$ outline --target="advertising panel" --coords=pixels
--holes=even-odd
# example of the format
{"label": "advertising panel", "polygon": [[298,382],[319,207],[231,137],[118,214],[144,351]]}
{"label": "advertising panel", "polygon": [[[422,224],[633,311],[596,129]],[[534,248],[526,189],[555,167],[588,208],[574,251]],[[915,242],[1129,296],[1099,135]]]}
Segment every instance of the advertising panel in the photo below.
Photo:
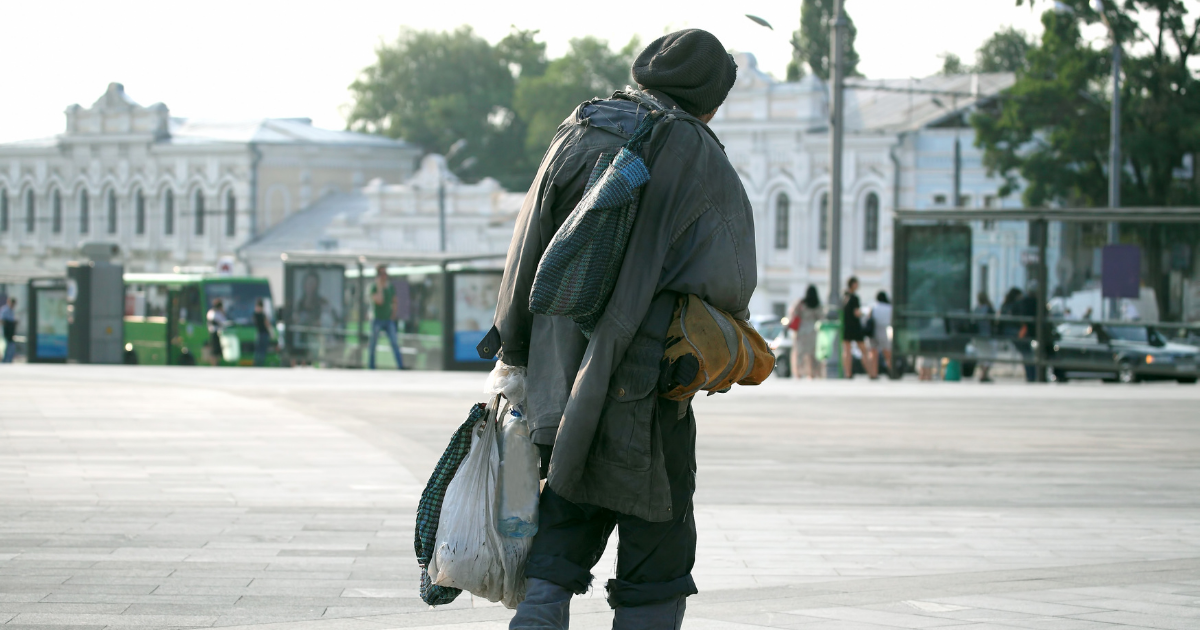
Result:
{"label": "advertising panel", "polygon": [[480,360],[476,347],[490,329],[493,323],[499,290],[502,276],[497,273],[464,273],[454,274],[454,359],[458,362],[487,362],[492,360]]}

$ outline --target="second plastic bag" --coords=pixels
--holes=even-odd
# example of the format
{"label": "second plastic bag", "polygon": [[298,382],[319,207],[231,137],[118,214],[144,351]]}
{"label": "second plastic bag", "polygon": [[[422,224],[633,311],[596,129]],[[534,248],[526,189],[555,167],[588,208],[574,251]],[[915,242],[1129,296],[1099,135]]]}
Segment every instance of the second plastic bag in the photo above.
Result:
{"label": "second plastic bag", "polygon": [[434,584],[463,589],[477,596],[514,608],[525,596],[524,562],[532,542],[532,538],[512,538],[501,535],[497,528],[497,493],[500,457],[497,434],[497,419],[505,414],[497,412],[502,397],[496,396],[489,406],[487,417],[473,430],[470,450],[446,490],[439,522],[434,553],[427,570]]}

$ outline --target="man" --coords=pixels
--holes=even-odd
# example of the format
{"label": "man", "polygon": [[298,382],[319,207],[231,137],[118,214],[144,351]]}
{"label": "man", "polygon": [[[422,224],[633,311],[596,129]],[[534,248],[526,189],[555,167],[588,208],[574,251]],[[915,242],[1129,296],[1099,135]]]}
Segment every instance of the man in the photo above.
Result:
{"label": "man", "polygon": [[219,297],[212,300],[212,306],[206,315],[207,328],[210,334],[209,343],[210,353],[209,358],[211,366],[218,366],[223,354],[220,338],[220,331],[228,325],[229,321],[224,310],[223,302]]}
{"label": "man", "polygon": [[[495,326],[480,345],[481,356],[500,352],[502,362],[528,368],[526,411],[547,479],[539,507],[539,528],[527,563],[528,591],[509,628],[567,629],[570,597],[586,591],[612,528],[619,529],[617,576],[606,585],[610,605],[615,609],[614,628],[680,628],[687,596],[697,592],[690,573],[695,559],[696,533],[692,502],[695,485],[695,422],[690,403],[670,401],[657,395],[666,334],[678,295],[695,294],[716,307],[743,319],[757,281],[752,209],[740,181],[708,124],[736,80],[736,64],[713,34],[691,28],[658,38],[639,54],[631,71],[640,88],[582,104],[560,125],[517,220],[499,296]],[[618,152],[651,108],[667,111],[640,150],[651,176],[640,194],[638,210],[611,297],[589,337],[569,318],[531,314],[529,307],[530,290],[539,261],[549,241],[578,202],[600,157]]]}
{"label": "man", "polygon": [[390,281],[385,264],[378,264],[376,268],[375,280],[369,290],[369,297],[372,303],[373,309],[372,329],[369,342],[369,369],[376,370],[376,349],[379,333],[383,332],[389,341],[397,368],[403,369],[402,358],[397,338],[397,323],[395,318],[398,311],[398,301],[395,290]]}
{"label": "man", "polygon": [[878,365],[879,356],[882,355],[887,370],[890,375],[894,373],[892,361],[892,339],[889,333],[892,322],[893,309],[886,291],[880,290],[876,296],[876,304],[872,307],[870,316],[874,321],[875,330],[871,345],[876,355],[874,364]]}
{"label": "man", "polygon": [[858,286],[858,279],[852,276],[847,283],[847,290],[843,296],[842,313],[842,360],[845,377],[850,380],[853,376],[853,370],[851,344],[857,344],[860,351],[864,367],[872,380],[877,378],[878,361],[873,357],[871,349],[865,344],[865,333],[862,321],[862,311],[861,302],[856,293]]}
{"label": "man", "polygon": [[262,298],[257,298],[255,304],[253,318],[256,331],[255,349],[254,356],[254,366],[259,367],[264,366],[271,339],[271,329],[272,323],[265,307],[265,300]]}
{"label": "man", "polygon": [[2,324],[5,343],[5,348],[2,363],[12,363],[16,350],[15,335],[17,324],[15,313],[15,309],[17,302],[16,297],[9,297],[4,305],[0,305],[0,324]]}

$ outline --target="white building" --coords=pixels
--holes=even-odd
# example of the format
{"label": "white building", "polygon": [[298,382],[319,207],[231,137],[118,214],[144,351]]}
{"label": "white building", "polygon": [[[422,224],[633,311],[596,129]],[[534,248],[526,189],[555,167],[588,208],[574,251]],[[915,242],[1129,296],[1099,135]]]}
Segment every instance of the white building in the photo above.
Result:
{"label": "white building", "polygon": [[[418,172],[401,184],[389,184],[377,179],[353,193],[331,195],[273,228],[255,242],[241,249],[239,255],[255,275],[269,278],[276,294],[282,294],[282,253],[320,251],[369,256],[373,253],[393,255],[444,252],[459,255],[502,254],[507,251],[525,193],[511,193],[504,190],[495,179],[485,178],[474,184],[464,183],[448,169],[442,155],[430,154],[421,159]],[[443,249],[441,219],[443,211],[445,220],[445,245]]]}
{"label": "white building", "polygon": [[241,122],[209,122],[171,117],[165,104],[143,107],[126,96],[123,86],[114,82],[89,109],[74,104],[66,109],[66,132],[51,138],[0,144],[0,276],[14,280],[35,275],[63,275],[68,260],[78,257],[79,244],[90,241],[115,242],[121,246],[121,261],[129,271],[168,271],[177,266],[209,266],[327,194],[356,190],[370,181],[397,182],[409,179],[420,150],[409,144],[377,136],[315,128],[308,119],[260,119]]}
{"label": "white building", "polygon": [[[960,206],[987,207],[1019,205],[1017,198],[998,199],[999,178],[987,177],[973,134],[964,117],[980,102],[1014,83],[1011,73],[928,77],[920,80],[853,81],[887,90],[846,89],[843,172],[842,279],[857,275],[864,304],[869,304],[878,290],[892,291],[892,216],[895,208],[953,208],[954,142],[957,136],[961,147]],[[828,90],[813,74],[796,83],[779,82],[757,69],[753,54],[737,54],[738,80],[711,124],[741,177],[755,210],[759,286],[750,304],[753,314],[780,314],[812,284],[818,286],[823,302],[829,294],[828,209],[829,169]],[[977,285],[996,297],[998,287],[1024,286],[1023,269],[996,262],[982,272],[978,264],[972,274],[989,276]],[[996,239],[1023,238],[1022,234],[995,234]],[[973,249],[986,257],[985,241]]]}

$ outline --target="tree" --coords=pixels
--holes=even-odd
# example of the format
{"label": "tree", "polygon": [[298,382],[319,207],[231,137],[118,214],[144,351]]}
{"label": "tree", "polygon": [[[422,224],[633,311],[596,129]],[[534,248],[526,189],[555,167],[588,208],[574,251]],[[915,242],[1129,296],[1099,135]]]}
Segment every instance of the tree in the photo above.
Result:
{"label": "tree", "polygon": [[[793,33],[792,42],[794,53],[793,60],[788,64],[787,81],[797,81],[803,76],[805,64],[818,77],[823,80],[829,80],[831,45],[830,32],[834,0],[803,0],[801,11],[800,29]],[[857,30],[847,11],[843,10],[848,24],[846,34],[844,57],[844,76],[861,76],[857,70],[859,57],[854,47]]]}
{"label": "tree", "polygon": [[946,52],[938,56],[943,59],[943,66],[938,74],[945,75],[955,75],[968,73],[971,71],[967,66],[963,64],[959,56],[950,52]]}
{"label": "tree", "polygon": [[[1045,29],[1040,43],[1031,45],[1015,84],[990,106],[985,106],[971,118],[977,133],[976,145],[984,149],[984,163],[990,172],[1005,177],[1001,195],[1014,193],[1024,181],[1023,200],[1030,207],[1058,204],[1073,206],[1104,206],[1107,202],[1110,98],[1110,54],[1105,41],[1101,50],[1093,49],[1080,35],[1080,23],[1096,22],[1099,18],[1086,0],[1070,0],[1072,12],[1048,11],[1041,17]],[[1199,21],[1185,21],[1188,9],[1174,0],[1125,0],[1122,13],[1111,16],[1126,53],[1122,86],[1122,204],[1126,206],[1160,206],[1196,204],[1199,200],[1195,186],[1174,176],[1186,156],[1200,149],[1200,86],[1189,68],[1197,50]],[[1150,14],[1145,22],[1157,25],[1149,34],[1142,30],[1136,17],[1142,12]]]}
{"label": "tree", "polygon": [[636,37],[620,50],[615,52],[609,49],[607,42],[591,37],[571,40],[568,52],[562,57],[551,62],[542,76],[522,77],[518,84],[513,103],[517,116],[527,124],[527,131],[523,141],[526,153],[531,159],[534,170],[549,145],[558,126],[579,104],[593,97],[605,97],[632,83],[631,70],[633,59],[641,47]]}
{"label": "tree", "polygon": [[355,102],[348,116],[348,128],[406,140],[433,152],[444,153],[461,138],[467,141],[466,150],[458,153],[458,163],[477,168],[481,175],[503,174],[507,164],[494,153],[504,153],[503,122],[496,116],[510,105],[515,84],[508,59],[497,53],[488,42],[474,33],[470,27],[464,26],[452,32],[418,31],[404,28],[395,44],[378,46],[376,63],[366,68],[350,87]]}
{"label": "tree", "polygon": [[1005,72],[1023,72],[1027,67],[1027,55],[1033,44],[1025,33],[1010,26],[999,30],[986,40],[976,52],[976,62],[972,71],[984,73]]}

